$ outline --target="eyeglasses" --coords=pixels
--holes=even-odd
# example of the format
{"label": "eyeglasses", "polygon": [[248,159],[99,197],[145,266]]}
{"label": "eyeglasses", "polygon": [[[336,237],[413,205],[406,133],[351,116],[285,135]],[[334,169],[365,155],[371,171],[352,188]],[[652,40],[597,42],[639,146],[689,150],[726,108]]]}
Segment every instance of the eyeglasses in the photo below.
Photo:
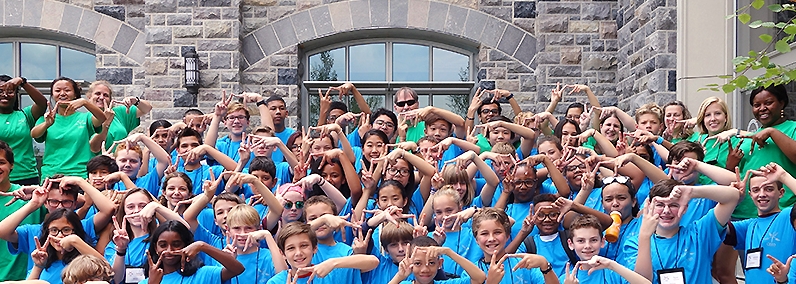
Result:
{"label": "eyeglasses", "polygon": [[568,171],[575,171],[579,169],[584,170],[588,169],[587,168],[586,164],[582,164],[578,165],[569,165],[564,168]]}
{"label": "eyeglasses", "polygon": [[390,128],[394,128],[396,126],[391,122],[389,122],[381,120],[375,120],[373,123],[374,125],[383,126]]}
{"label": "eyeglasses", "polygon": [[517,187],[523,186],[526,187],[533,187],[537,181],[536,179],[530,179],[526,180],[517,180],[513,182],[514,186]]}
{"label": "eyeglasses", "polygon": [[70,207],[74,204],[74,200],[63,200],[47,199],[46,201],[49,206],[54,207],[61,205],[64,207]]}
{"label": "eyeglasses", "polygon": [[233,121],[237,119],[237,120],[241,120],[241,121],[247,118],[245,117],[247,116],[227,116],[227,118],[228,120]]}
{"label": "eyeglasses", "polygon": [[337,120],[338,117],[339,119],[339,115],[330,115],[327,117],[327,121],[329,121],[333,122]]}
{"label": "eyeglasses", "polygon": [[300,148],[302,146],[299,144],[296,144],[292,145],[288,148],[291,150],[295,150]]}
{"label": "eyeglasses", "polygon": [[394,176],[399,174],[403,176],[407,176],[409,173],[409,169],[403,169],[389,168],[388,170],[387,168],[387,173],[388,173]]}
{"label": "eyeglasses", "polygon": [[70,227],[66,227],[59,229],[54,227],[48,229],[48,233],[52,236],[55,236],[62,232],[63,236],[71,235],[72,234],[74,229]]}
{"label": "eyeglasses", "polygon": [[396,102],[395,105],[399,107],[410,106],[414,105],[418,102],[416,100],[412,99],[413,100],[402,101]]}
{"label": "eyeglasses", "polygon": [[606,185],[616,182],[616,183],[620,183],[624,184],[628,182],[630,180],[629,177],[619,175],[621,176],[615,176],[607,177],[602,180],[603,184]]}
{"label": "eyeglasses", "polygon": [[488,113],[497,114],[495,115],[500,114],[500,111],[498,109],[483,109],[479,112],[482,114],[490,114]]}
{"label": "eyeglasses", "polygon": [[304,201],[295,201],[297,202],[286,201],[284,204],[284,209],[290,209],[294,208],[294,204],[296,209],[302,209],[304,206]]}
{"label": "eyeglasses", "polygon": [[554,221],[559,217],[560,213],[560,212],[542,213],[540,212],[535,215],[536,219],[540,221],[544,221],[547,218],[549,218]]}

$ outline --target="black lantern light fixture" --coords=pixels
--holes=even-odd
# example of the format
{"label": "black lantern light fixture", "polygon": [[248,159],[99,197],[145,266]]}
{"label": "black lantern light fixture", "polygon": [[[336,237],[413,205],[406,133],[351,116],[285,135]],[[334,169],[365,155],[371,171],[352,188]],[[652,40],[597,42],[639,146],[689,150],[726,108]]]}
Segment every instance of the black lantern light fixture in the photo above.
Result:
{"label": "black lantern light fixture", "polygon": [[194,47],[188,47],[183,55],[185,60],[184,64],[185,70],[185,87],[189,93],[194,94],[198,94],[199,89],[200,85],[199,66],[199,57]]}

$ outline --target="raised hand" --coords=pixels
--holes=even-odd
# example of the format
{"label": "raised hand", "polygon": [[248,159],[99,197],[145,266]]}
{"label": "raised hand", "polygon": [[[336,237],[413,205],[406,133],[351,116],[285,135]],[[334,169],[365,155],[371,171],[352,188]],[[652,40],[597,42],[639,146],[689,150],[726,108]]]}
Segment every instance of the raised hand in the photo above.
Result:
{"label": "raised hand", "polygon": [[122,225],[120,225],[115,215],[111,217],[112,219],[114,227],[112,240],[116,246],[116,251],[126,251],[130,240],[127,230],[126,231],[127,225],[127,219],[123,219]]}
{"label": "raised hand", "polygon": [[59,101],[59,106],[61,107],[65,107],[66,109],[65,113],[72,113],[79,109],[83,107],[88,103],[90,103],[85,99],[81,98],[70,101],[60,102]]}
{"label": "raised hand", "polygon": [[503,263],[506,258],[502,257],[498,262],[497,259],[496,254],[492,254],[489,267],[487,274],[486,284],[499,284],[502,280],[505,274],[505,269]]}
{"label": "raised hand", "polygon": [[790,256],[787,260],[785,264],[776,258],[772,256],[767,254],[766,256],[772,261],[772,264],[765,270],[773,276],[776,282],[780,283],[788,281],[788,272],[790,271],[791,263],[794,258],[794,255]]}
{"label": "raised hand", "polygon": [[157,262],[154,262],[148,249],[146,253],[147,255],[147,259],[149,266],[149,281],[152,283],[161,283],[163,275],[162,260],[163,259],[162,255],[159,257]]}
{"label": "raised hand", "polygon": [[676,201],[679,205],[679,209],[678,216],[682,217],[686,212],[688,208],[688,204],[691,198],[693,187],[680,185],[681,186],[675,186],[671,192],[669,197],[672,201]]}
{"label": "raised hand", "polygon": [[660,197],[654,197],[651,203],[648,201],[644,208],[645,214],[644,212],[640,230],[639,231],[639,236],[642,237],[648,238],[652,236],[657,228],[660,218],[658,214],[655,214],[654,209],[653,209],[656,203],[659,202]]}
{"label": "raised hand", "polygon": [[613,261],[604,257],[596,255],[590,259],[586,261],[579,261],[578,264],[584,267],[588,268],[588,276],[595,271],[609,268]]}
{"label": "raised hand", "polygon": [[731,169],[737,166],[740,162],[744,155],[744,154],[740,147],[743,141],[744,140],[740,139],[734,149],[731,141],[727,140],[728,148],[728,154],[726,164],[727,169]]}
{"label": "raised hand", "polygon": [[765,184],[775,183],[777,181],[784,175],[788,174],[781,166],[773,162],[772,162],[762,167],[758,170],[753,170],[750,172],[756,176],[761,176],[766,178]]}
{"label": "raised hand", "polygon": [[512,269],[515,271],[521,268],[528,269],[537,268],[541,268],[547,265],[548,261],[543,256],[536,254],[507,254],[502,257],[505,258],[522,258],[518,262]]}
{"label": "raised hand", "polygon": [[[560,83],[557,83],[555,89],[551,89],[551,95],[550,100],[555,102],[559,102],[562,100],[563,94],[564,89],[568,87],[570,85],[566,85],[562,88]],[[572,92],[569,93],[572,94]]]}
{"label": "raised hand", "polygon": [[580,269],[580,264],[576,264],[570,273],[570,264],[568,261],[566,264],[565,271],[565,275],[566,275],[565,279],[564,284],[579,284],[579,281],[577,277],[577,274]]}
{"label": "raised hand", "polygon": [[552,205],[552,207],[559,210],[559,215],[557,219],[558,222],[560,223],[563,219],[567,212],[570,211],[574,203],[573,201],[563,197],[558,197],[558,198]]}
{"label": "raised hand", "polygon": [[[356,231],[358,232],[358,236],[354,239],[351,246],[354,253],[357,254],[367,254],[367,250],[369,242],[372,237],[373,230],[369,229],[366,235],[363,236],[363,231],[360,226]],[[363,216],[364,219],[364,213]]]}
{"label": "raised hand", "polygon": [[31,257],[35,265],[42,267],[44,266],[48,258],[47,246],[48,246],[50,241],[49,238],[49,234],[43,245],[42,245],[38,237],[34,235],[34,241],[36,245],[36,249],[31,253]]}

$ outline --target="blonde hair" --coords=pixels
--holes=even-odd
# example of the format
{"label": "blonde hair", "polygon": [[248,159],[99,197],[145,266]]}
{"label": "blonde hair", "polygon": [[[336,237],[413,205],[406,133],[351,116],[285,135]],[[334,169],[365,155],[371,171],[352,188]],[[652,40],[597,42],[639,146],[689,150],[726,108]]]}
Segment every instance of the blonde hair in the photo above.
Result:
{"label": "blonde hair", "polygon": [[509,143],[505,142],[499,142],[495,144],[494,144],[491,150],[491,152],[498,154],[503,154],[514,155],[516,151],[515,147]]}
{"label": "blonde hair", "polygon": [[114,274],[113,270],[109,263],[104,259],[91,255],[79,255],[70,262],[63,270],[61,276],[64,284],[72,284],[83,283],[89,281],[112,281]]}
{"label": "blonde hair", "polygon": [[259,215],[257,211],[253,207],[246,204],[238,204],[231,208],[227,214],[226,220],[226,224],[231,227],[236,225],[251,226],[259,227],[261,220]]}
{"label": "blonde hair", "polygon": [[440,189],[433,195],[432,206],[433,208],[434,201],[437,197],[446,196],[448,197],[456,203],[459,207],[459,209],[461,209],[463,205],[460,194],[450,185],[445,185]]}
{"label": "blonde hair", "polygon": [[446,186],[447,185],[459,183],[464,183],[467,185],[467,189],[464,195],[460,199],[460,204],[464,206],[469,206],[475,196],[475,192],[472,180],[467,173],[467,171],[459,170],[458,166],[445,166],[442,171],[442,176],[445,181]]}
{"label": "blonde hair", "polygon": [[724,112],[726,120],[720,131],[724,131],[730,129],[732,124],[730,115],[729,114],[729,109],[725,101],[718,97],[714,96],[708,98],[704,100],[700,106],[699,111],[697,115],[697,126],[699,127],[700,133],[705,134],[710,134],[707,128],[704,124],[705,117],[707,109],[710,105],[714,103],[718,103],[722,111]]}
{"label": "blonde hair", "polygon": [[[227,108],[227,115],[230,113],[241,110],[244,110],[246,118],[250,120],[250,113],[249,111],[244,104],[237,102],[233,102],[232,104],[231,102]],[[225,114],[224,118],[225,120],[227,116]]]}
{"label": "blonde hair", "polygon": [[637,123],[642,115],[651,114],[655,115],[658,120],[658,122],[663,123],[663,109],[655,103],[654,102],[652,103],[648,103],[643,105],[639,108],[636,111],[635,115],[635,119]]}
{"label": "blonde hair", "polygon": [[108,81],[104,80],[99,80],[91,83],[88,90],[88,96],[93,96],[93,93],[96,86],[103,86],[107,87],[109,91],[108,93],[110,98],[112,99],[113,95],[113,90],[111,85]]}

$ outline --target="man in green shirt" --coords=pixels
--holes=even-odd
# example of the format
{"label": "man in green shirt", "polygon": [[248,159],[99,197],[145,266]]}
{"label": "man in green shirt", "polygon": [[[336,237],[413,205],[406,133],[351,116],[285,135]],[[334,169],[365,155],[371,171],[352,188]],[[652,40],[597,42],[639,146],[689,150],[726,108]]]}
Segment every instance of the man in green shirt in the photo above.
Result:
{"label": "man in green shirt", "polygon": [[[400,118],[402,113],[418,109],[419,107],[418,95],[416,91],[409,87],[403,87],[398,90],[394,96],[394,109]],[[425,126],[425,122],[421,121],[415,124],[410,123],[408,120],[409,126],[406,131],[404,141],[409,141],[416,142],[426,134],[424,134]],[[399,132],[399,139],[403,133]]]}
{"label": "man in green shirt", "polygon": [[[9,175],[14,166],[14,156],[8,144],[0,139],[0,220],[7,218],[12,213],[19,210],[27,202],[19,201],[13,202],[7,206],[3,206],[14,198],[9,194],[22,186],[10,183]],[[6,249],[7,245],[6,240],[0,240],[0,281],[24,280],[26,276],[29,256],[24,254],[13,255]],[[27,216],[21,224],[37,224],[42,222],[42,213],[39,208],[34,213]]]}

